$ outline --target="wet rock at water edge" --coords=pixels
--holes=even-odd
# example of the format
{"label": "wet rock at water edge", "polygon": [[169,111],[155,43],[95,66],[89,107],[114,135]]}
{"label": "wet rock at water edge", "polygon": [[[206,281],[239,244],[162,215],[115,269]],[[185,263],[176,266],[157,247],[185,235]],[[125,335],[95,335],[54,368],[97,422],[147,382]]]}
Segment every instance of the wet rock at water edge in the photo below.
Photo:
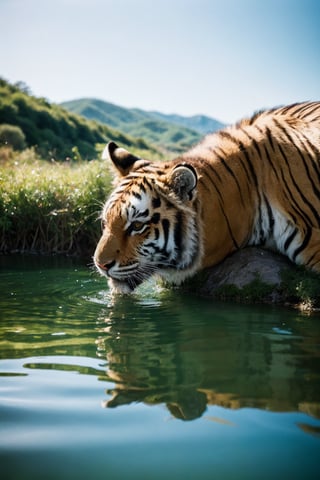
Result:
{"label": "wet rock at water edge", "polygon": [[285,257],[276,253],[261,248],[251,247],[240,250],[228,257],[218,265],[208,268],[192,279],[191,281],[186,283],[186,289],[190,287],[200,295],[216,297],[217,298],[232,298],[251,301],[253,300],[271,303],[280,303],[283,299],[280,287],[282,283],[282,272],[290,270],[294,271],[296,267]]}

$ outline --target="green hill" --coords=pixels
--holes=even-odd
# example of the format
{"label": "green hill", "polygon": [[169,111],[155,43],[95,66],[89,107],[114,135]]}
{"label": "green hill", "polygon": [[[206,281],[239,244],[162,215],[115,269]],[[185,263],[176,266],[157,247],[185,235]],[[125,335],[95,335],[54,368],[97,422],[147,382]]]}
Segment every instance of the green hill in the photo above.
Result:
{"label": "green hill", "polygon": [[202,134],[202,135],[219,130],[225,127],[225,125],[217,120],[207,116],[203,115],[196,115],[188,117],[183,116],[175,114],[165,114],[153,111],[148,113],[161,120],[172,123],[176,125],[185,127],[196,131]]}
{"label": "green hill", "polygon": [[10,144],[14,147],[20,148],[27,147],[35,147],[38,153],[44,158],[62,160],[69,158],[79,157],[86,159],[96,158],[99,150],[98,145],[103,144],[112,139],[122,145],[137,151],[146,150],[156,153],[156,149],[141,139],[134,138],[104,124],[89,120],[68,111],[58,105],[49,103],[46,99],[32,96],[26,86],[22,83],[13,85],[0,77],[0,144]]}
{"label": "green hill", "polygon": [[177,115],[168,115],[157,112],[149,112],[139,109],[128,109],[111,103],[96,99],[84,98],[62,103],[62,106],[71,112],[82,115],[88,119],[99,121],[133,136],[142,138],[172,152],[180,152],[185,150],[193,144],[198,142],[204,134],[222,128],[224,125],[217,121],[208,117],[202,115],[190,117],[185,117]]}

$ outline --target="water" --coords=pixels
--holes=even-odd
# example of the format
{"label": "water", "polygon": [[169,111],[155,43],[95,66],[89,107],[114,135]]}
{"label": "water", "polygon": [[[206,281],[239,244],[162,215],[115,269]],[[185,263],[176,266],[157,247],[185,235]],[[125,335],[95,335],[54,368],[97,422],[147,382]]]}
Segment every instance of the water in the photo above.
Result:
{"label": "water", "polygon": [[196,479],[310,479],[319,477],[320,433],[320,314],[305,315],[289,309],[223,304],[157,288],[154,284],[144,285],[134,296],[112,298],[104,281],[79,262],[64,258],[0,257],[0,458],[1,478],[5,480],[38,479]]}

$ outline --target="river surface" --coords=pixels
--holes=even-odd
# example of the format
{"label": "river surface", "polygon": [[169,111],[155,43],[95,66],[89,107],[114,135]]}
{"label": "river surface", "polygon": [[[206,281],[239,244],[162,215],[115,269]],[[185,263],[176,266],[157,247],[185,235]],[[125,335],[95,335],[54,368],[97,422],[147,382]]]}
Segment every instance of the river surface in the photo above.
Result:
{"label": "river surface", "polygon": [[2,480],[45,480],[204,479],[260,479],[317,479],[320,472],[320,313],[307,315],[287,308],[226,304],[162,289],[154,283],[143,284],[135,295],[112,297],[105,281],[80,261],[64,258],[1,256],[0,261],[0,470]]}

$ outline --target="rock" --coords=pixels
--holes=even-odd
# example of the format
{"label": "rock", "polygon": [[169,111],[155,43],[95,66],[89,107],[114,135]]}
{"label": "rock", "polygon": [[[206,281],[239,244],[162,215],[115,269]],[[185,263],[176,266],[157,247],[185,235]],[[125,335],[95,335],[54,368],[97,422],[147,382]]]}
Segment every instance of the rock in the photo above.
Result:
{"label": "rock", "polygon": [[261,248],[252,247],[240,250],[235,253],[216,266],[207,269],[208,277],[206,287],[211,291],[223,285],[234,285],[239,288],[242,288],[258,278],[262,282],[267,284],[278,285],[282,282],[280,273],[283,268],[290,268],[291,265],[285,257],[273,252],[265,250]]}
{"label": "rock", "polygon": [[253,290],[257,290],[257,285],[261,288],[255,293],[260,301],[271,303],[277,303],[281,302],[281,294],[278,288],[281,283],[281,271],[285,270],[297,268],[285,257],[278,254],[261,248],[253,247],[249,247],[240,250],[235,253],[216,266],[207,269],[194,278],[191,282],[192,289],[197,291],[200,295],[211,296],[221,298],[230,296],[240,296],[242,291],[252,301],[250,287],[251,285]]}
{"label": "rock", "polygon": [[236,252],[217,265],[202,271],[184,283],[181,288],[185,292],[207,297],[217,300],[224,300],[243,303],[268,303],[284,305],[300,309],[309,313],[320,311],[320,287],[319,274],[311,271],[302,266],[298,266],[291,262],[286,257],[259,247],[249,247]]}

